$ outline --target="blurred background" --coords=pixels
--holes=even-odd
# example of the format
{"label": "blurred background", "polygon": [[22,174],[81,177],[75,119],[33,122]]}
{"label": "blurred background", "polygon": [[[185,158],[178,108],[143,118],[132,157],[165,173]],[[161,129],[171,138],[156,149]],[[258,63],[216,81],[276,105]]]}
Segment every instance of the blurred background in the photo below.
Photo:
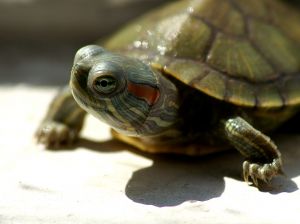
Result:
{"label": "blurred background", "polygon": [[111,33],[124,25],[127,21],[137,17],[147,11],[171,0],[0,0],[0,84],[12,84],[23,83],[35,85],[63,85],[67,83],[69,78],[69,73],[74,55],[77,49],[84,45],[92,43],[98,39]]}
{"label": "blurred background", "polygon": [[[130,20],[160,5],[175,0],[0,0],[0,84],[26,83],[36,85],[62,85],[66,84],[69,78],[69,73],[73,57],[77,49],[84,45],[92,43],[96,40],[113,32]],[[282,0],[299,6],[300,0]]]}
{"label": "blurred background", "polygon": [[[92,43],[96,40],[113,32],[130,20],[162,4],[173,1],[171,0],[0,0],[0,84],[26,83],[36,85],[62,85],[66,84],[69,78],[69,72],[74,55],[77,49],[84,45]],[[284,0],[299,6],[300,0]]]}

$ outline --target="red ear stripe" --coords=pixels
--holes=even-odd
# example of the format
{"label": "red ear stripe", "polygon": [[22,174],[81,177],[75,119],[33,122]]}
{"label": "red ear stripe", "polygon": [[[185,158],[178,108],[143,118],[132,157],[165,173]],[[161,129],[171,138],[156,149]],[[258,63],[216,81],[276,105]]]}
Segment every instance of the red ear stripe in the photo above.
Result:
{"label": "red ear stripe", "polygon": [[137,84],[130,82],[128,82],[128,87],[127,87],[129,92],[137,97],[142,99],[146,101],[149,105],[152,105],[156,103],[159,98],[160,94],[160,93],[158,89],[147,85],[141,84]]}

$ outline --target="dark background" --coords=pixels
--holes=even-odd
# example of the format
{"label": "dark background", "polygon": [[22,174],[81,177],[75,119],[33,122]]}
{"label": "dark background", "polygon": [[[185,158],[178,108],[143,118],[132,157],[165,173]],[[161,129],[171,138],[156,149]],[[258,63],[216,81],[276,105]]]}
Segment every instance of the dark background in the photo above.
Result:
{"label": "dark background", "polygon": [[0,0],[0,84],[7,84],[24,83],[36,85],[62,85],[66,84],[69,78],[69,73],[73,58],[77,49],[84,45],[90,44],[102,37],[116,30],[128,21],[142,14],[147,11],[171,0]]}

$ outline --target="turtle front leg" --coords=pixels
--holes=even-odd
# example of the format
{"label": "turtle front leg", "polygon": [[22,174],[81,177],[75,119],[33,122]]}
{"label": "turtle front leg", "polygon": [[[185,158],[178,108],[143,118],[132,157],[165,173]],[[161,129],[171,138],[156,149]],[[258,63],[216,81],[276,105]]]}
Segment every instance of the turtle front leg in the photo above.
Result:
{"label": "turtle front leg", "polygon": [[74,99],[68,87],[64,87],[53,100],[49,107],[48,111],[44,119],[36,132],[36,136],[38,143],[44,144],[48,148],[55,148],[72,144],[76,140],[81,129],[83,125],[84,118],[86,113],[83,109],[80,108]]}
{"label": "turtle front leg", "polygon": [[234,117],[236,118],[231,118],[223,122],[223,125],[226,137],[229,141],[246,159],[243,164],[243,177],[247,183],[250,176],[253,182],[257,187],[258,183],[258,178],[266,182],[270,180],[275,176],[282,173],[282,167],[281,154],[277,147],[270,138],[254,128],[250,124],[240,117]]}

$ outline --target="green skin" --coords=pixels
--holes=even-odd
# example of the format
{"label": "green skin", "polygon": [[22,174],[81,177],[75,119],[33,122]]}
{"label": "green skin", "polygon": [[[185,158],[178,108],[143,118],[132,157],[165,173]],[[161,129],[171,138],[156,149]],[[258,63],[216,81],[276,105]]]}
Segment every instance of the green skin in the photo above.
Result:
{"label": "green skin", "polygon": [[[251,126],[248,122],[239,116],[243,114],[235,112],[236,108],[217,102],[196,90],[183,91],[184,88],[190,88],[171,80],[166,79],[164,75],[139,60],[130,58],[109,52],[95,45],[90,45],[79,50],[75,57],[70,84],[73,97],[68,89],[64,89],[54,100],[46,117],[37,134],[39,141],[49,147],[58,146],[73,142],[78,135],[83,123],[85,111],[105,122],[122,135],[140,137],[145,145],[154,143],[162,147],[166,144],[173,145],[179,144],[183,145],[195,141],[204,141],[206,145],[217,143],[227,143],[237,149],[246,159],[243,165],[245,181],[250,177],[257,186],[257,179],[268,181],[274,176],[281,173],[281,156],[275,144],[265,135]],[[134,81],[137,86],[149,86],[160,93],[151,101],[140,93],[129,91],[128,84]],[[194,103],[200,106],[188,113],[186,111],[186,104]],[[199,116],[202,110],[207,112],[204,116]],[[142,74],[138,79],[136,74]],[[158,92],[149,91],[153,94]],[[227,113],[221,112],[225,110]]]}

